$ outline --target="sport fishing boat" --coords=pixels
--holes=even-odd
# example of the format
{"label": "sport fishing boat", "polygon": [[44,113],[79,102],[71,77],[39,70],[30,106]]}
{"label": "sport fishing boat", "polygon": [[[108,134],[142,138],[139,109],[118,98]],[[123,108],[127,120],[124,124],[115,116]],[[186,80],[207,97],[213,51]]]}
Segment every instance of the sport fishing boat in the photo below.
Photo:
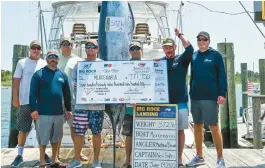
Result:
{"label": "sport fishing boat", "polygon": [[[83,42],[87,39],[98,39],[98,31],[101,3],[100,1],[62,1],[58,2],[54,2],[52,5],[53,9],[52,24],[50,30],[49,38],[47,43],[49,49],[59,49],[60,39],[65,36],[70,37],[74,43],[74,47],[73,52],[81,57],[86,57]],[[161,49],[161,41],[163,38],[170,37],[170,31],[168,21],[167,12],[167,8],[168,4],[164,2],[154,1],[155,2],[147,1],[143,1],[139,2],[133,1],[134,2],[129,2],[134,16],[135,24],[134,32],[133,37],[133,41],[140,41],[143,45],[144,51],[143,55],[146,59],[151,58],[160,57],[163,55],[163,51]]]}
{"label": "sport fishing boat", "polygon": [[[48,41],[44,41],[48,49],[55,49],[60,50],[60,39],[63,37],[71,37],[73,44],[73,48],[72,52],[80,57],[85,58],[86,56],[84,45],[84,42],[88,39],[98,39],[99,18],[100,18],[101,1],[60,1],[52,3],[52,18]],[[134,24],[133,41],[140,41],[143,45],[143,58],[148,59],[146,60],[164,56],[162,48],[162,42],[164,38],[171,37],[168,19],[168,3],[160,1],[129,1],[134,17]],[[102,133],[104,142],[103,146],[106,146],[112,142],[112,129],[109,117],[105,114]],[[72,147],[73,145],[70,134],[70,129],[67,123],[64,126],[64,136],[62,142],[62,147]],[[27,139],[27,145],[31,147],[37,147],[36,136],[34,129]],[[124,142],[123,137],[118,134],[117,139],[118,145],[123,146]],[[90,142],[91,132],[87,131],[86,140]],[[45,33],[45,26],[40,24],[44,31]],[[89,147],[89,143],[87,143]]]}

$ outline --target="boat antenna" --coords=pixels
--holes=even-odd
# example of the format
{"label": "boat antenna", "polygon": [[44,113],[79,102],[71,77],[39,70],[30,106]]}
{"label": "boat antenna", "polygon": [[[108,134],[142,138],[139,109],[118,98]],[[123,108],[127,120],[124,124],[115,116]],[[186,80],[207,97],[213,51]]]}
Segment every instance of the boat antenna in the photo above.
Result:
{"label": "boat antenna", "polygon": [[[183,32],[182,19],[182,8],[184,5],[184,4],[181,0],[180,5],[177,16],[176,24],[176,28],[179,28],[179,31]],[[180,39],[178,39],[178,56],[180,52]],[[175,37],[175,42],[176,40],[176,35]]]}
{"label": "boat antenna", "polygon": [[[41,9],[41,5],[39,0],[38,3],[38,11],[39,9],[38,16],[38,41],[40,36],[41,39],[40,39],[42,46],[42,52],[43,53],[47,53],[46,52],[45,50],[47,50],[47,43],[46,32],[45,28],[44,19],[43,10]],[[42,55],[42,59],[44,55],[42,54]],[[44,39],[43,36],[43,32],[44,34]],[[44,42],[45,39],[45,44]],[[45,45],[45,49],[44,48]]]}

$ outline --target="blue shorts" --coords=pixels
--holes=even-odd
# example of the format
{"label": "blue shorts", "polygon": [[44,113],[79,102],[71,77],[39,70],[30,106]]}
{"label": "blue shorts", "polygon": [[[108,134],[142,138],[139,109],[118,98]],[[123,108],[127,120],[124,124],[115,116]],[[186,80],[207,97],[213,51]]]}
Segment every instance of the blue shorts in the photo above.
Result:
{"label": "blue shorts", "polygon": [[95,135],[101,134],[104,117],[104,111],[100,110],[96,111],[90,110],[75,110],[73,120],[73,125],[75,132],[76,135],[85,135],[86,132],[88,128],[91,129],[92,134]]}

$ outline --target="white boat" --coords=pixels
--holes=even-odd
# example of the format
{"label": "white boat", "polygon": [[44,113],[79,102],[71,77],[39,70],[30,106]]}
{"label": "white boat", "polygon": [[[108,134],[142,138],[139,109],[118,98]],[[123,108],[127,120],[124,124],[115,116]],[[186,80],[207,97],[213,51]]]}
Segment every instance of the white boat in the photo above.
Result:
{"label": "white boat", "polygon": [[[98,31],[101,1],[60,1],[52,4],[53,10],[52,24],[48,41],[48,49],[59,49],[60,39],[65,36],[71,37],[73,41],[74,45],[73,52],[82,58],[86,57],[84,46],[82,43],[86,39],[98,39]],[[133,40],[142,42],[144,50],[144,58],[149,59],[163,56],[163,52],[161,48],[161,41],[163,38],[170,37],[170,31],[168,21],[167,12],[167,8],[168,4],[165,2],[153,1],[155,2],[147,1],[142,1],[140,2],[134,1],[130,3],[134,16],[135,20],[135,31],[133,36]]]}
{"label": "white boat", "polygon": [[[98,30],[100,14],[101,1],[60,1],[52,3],[53,12],[51,28],[50,28],[48,41],[46,41],[47,50],[52,49],[57,49],[59,52],[60,40],[63,37],[71,37],[74,45],[73,52],[80,57],[85,58],[86,56],[84,45],[84,41],[87,39],[98,39]],[[169,26],[167,13],[168,3],[161,1],[130,1],[130,3],[134,17],[135,23],[135,27],[133,37],[133,41],[140,41],[143,45],[143,58],[147,59],[152,59],[164,56],[162,48],[162,40],[171,36]],[[64,126],[64,137],[62,142],[62,146],[74,146],[70,137],[70,131],[69,127],[66,123]],[[112,135],[111,123],[107,115],[105,115],[105,119],[103,125],[103,130],[102,134],[107,137]],[[34,130],[27,140],[27,145],[37,147],[37,142],[34,141],[36,134]],[[119,141],[123,141],[123,137],[118,137]],[[46,30],[44,26],[42,30]],[[42,24],[42,21],[38,22]],[[44,19],[40,17],[39,19]],[[87,133],[91,135],[90,132]]]}

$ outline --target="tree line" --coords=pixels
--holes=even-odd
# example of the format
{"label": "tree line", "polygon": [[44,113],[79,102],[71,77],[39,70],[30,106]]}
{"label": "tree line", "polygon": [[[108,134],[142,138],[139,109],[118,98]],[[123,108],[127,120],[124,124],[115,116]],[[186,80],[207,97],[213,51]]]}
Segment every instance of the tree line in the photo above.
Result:
{"label": "tree line", "polygon": [[1,70],[1,86],[11,86],[12,84],[12,72],[8,70]]}
{"label": "tree line", "polygon": [[[12,84],[12,72],[8,70],[1,70],[1,86],[11,86]],[[259,74],[258,72],[254,72],[250,70],[248,70],[248,80],[256,83],[259,83],[260,79]],[[240,80],[241,74],[238,72],[237,71],[234,77],[235,81],[236,84],[240,84],[241,82],[241,78]],[[188,77],[187,76],[189,82],[189,75]]]}

